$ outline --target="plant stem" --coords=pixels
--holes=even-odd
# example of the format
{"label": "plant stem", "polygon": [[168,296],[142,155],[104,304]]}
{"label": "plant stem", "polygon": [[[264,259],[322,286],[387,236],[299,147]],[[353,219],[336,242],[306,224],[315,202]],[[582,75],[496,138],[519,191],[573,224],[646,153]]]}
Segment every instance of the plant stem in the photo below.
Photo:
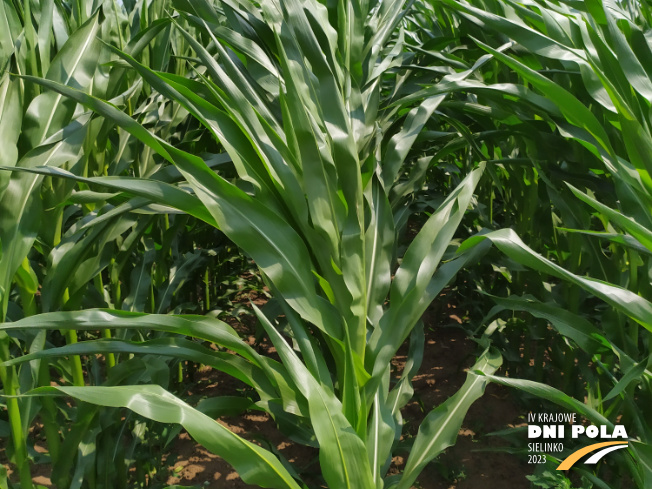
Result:
{"label": "plant stem", "polygon": [[[40,412],[41,419],[43,423],[44,427],[51,461],[54,466],[57,463],[60,451],[61,441],[59,433],[59,428],[56,419],[56,407],[53,398],[45,396],[40,399],[45,409]],[[41,360],[39,368],[39,386],[50,386],[49,364],[45,360]]]}
{"label": "plant stem", "polygon": [[[106,363],[107,369],[109,369],[115,366],[116,364],[115,354],[111,353],[108,353],[106,357]],[[111,330],[109,329],[102,329],[101,332],[102,338],[111,339],[112,337]]]}
{"label": "plant stem", "polygon": [[[633,250],[628,250],[628,257],[630,270],[629,287],[634,293],[638,293],[638,263],[640,259],[638,253]],[[629,321],[630,337],[633,343],[634,347],[632,354],[638,355],[639,331],[638,323],[634,321]]]}
{"label": "plant stem", "polygon": [[37,312],[34,295],[22,287],[19,286],[19,292],[21,299],[23,313],[25,317],[30,316],[37,314]]}
{"label": "plant stem", "polygon": [[[104,287],[101,273],[94,278],[94,282],[95,286],[99,293],[103,295],[104,291]],[[106,356],[106,362],[107,368],[111,368],[111,367],[115,366],[115,355],[112,353],[108,353]],[[101,337],[109,339],[112,337],[110,329],[102,329],[101,332]]]}
{"label": "plant stem", "polygon": [[[56,421],[56,414],[57,410],[53,398],[46,396],[41,399],[44,409],[40,411],[40,415],[44,428],[50,457],[52,464],[55,464],[58,458],[61,441],[59,434],[59,427]],[[33,293],[21,286],[19,281],[18,286],[22,302],[23,312],[25,316],[32,316],[38,313],[35,302]],[[38,386],[50,386],[49,364],[45,359],[41,359],[39,364],[38,371]]]}
{"label": "plant stem", "polygon": [[[79,356],[70,356],[70,366],[73,378],[73,384],[76,386],[85,386],[81,360]],[[61,211],[57,216],[55,231],[53,237],[53,247],[58,246],[61,241],[63,217]],[[74,330],[61,330],[61,333],[65,336],[67,345],[74,344],[78,342],[77,332]],[[66,287],[63,294],[60,307],[63,307],[70,299],[69,291]]]}
{"label": "plant stem", "polygon": [[208,266],[205,270],[204,276],[205,292],[205,313],[207,313],[210,309],[210,278]]}
{"label": "plant stem", "polygon": [[[77,354],[70,357],[70,366],[72,373],[73,381],[73,385],[78,386],[83,386],[85,385],[82,366],[81,359]],[[70,345],[78,343],[78,338],[76,330],[64,330],[65,332],[66,343]],[[67,288],[63,295],[62,306],[69,301],[69,292]]]}
{"label": "plant stem", "polygon": [[[78,355],[70,356],[71,370],[72,368],[73,384],[76,386],[84,386],[85,384],[83,374],[83,369],[81,363],[81,359]],[[78,338],[76,330],[66,330],[65,336],[66,338],[66,344],[71,345],[78,343]]]}
{"label": "plant stem", "polygon": [[113,303],[115,309],[121,309],[122,305],[122,298],[121,285],[118,266],[116,264],[115,258],[112,258],[109,269],[111,283],[111,287],[113,295]]}
{"label": "plant stem", "polygon": [[[17,392],[16,387],[16,372],[13,366],[8,368],[0,365],[0,380],[2,381],[4,389],[4,395],[7,396],[6,403],[8,414],[11,433],[14,449],[14,457],[18,472],[21,484],[21,489],[33,489],[26,441],[22,427],[22,421],[19,403],[17,398],[11,396],[16,396]],[[6,335],[0,341],[0,361],[5,361],[9,359],[8,337]]]}

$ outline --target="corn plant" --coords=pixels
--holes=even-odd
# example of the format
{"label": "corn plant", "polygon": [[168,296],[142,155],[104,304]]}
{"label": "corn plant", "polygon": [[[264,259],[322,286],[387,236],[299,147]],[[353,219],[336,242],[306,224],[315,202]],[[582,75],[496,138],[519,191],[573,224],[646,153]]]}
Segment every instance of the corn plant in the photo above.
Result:
{"label": "corn plant", "polygon": [[[546,321],[572,342],[572,349],[566,352],[566,378],[574,372],[573,351],[583,350],[598,368],[582,367],[586,385],[587,408],[594,410],[589,418],[608,417],[608,424],[618,419],[629,427],[632,437],[629,454],[619,454],[618,467],[641,488],[650,485],[650,426],[646,407],[650,402],[649,340],[652,329],[652,305],[650,301],[650,167],[649,156],[652,137],[648,115],[652,85],[649,67],[650,47],[642,41],[650,23],[649,4],[636,2],[592,2],[572,6],[562,2],[543,1],[520,5],[514,2],[443,2],[452,10],[482,29],[484,40],[472,40],[522,79],[520,93],[510,105],[503,102],[501,108],[508,111],[532,110],[549,127],[539,131],[564,140],[569,156],[539,150],[531,155],[531,163],[545,185],[557,219],[552,238],[538,244],[547,247],[546,257],[531,250],[513,230],[504,229],[473,238],[462,247],[462,251],[487,238],[511,259],[542,273],[547,286],[541,289],[543,298],[527,295],[496,299],[500,308],[527,312]],[[518,387],[569,407],[560,391],[533,382],[492,378],[499,382]],[[505,42],[514,42],[514,53],[500,53],[490,45],[501,46]],[[592,472],[584,475],[603,488],[605,483]],[[526,136],[535,141],[541,137],[533,130]],[[492,89],[489,82],[472,89]],[[610,307],[596,306],[595,296]],[[574,401],[574,409],[583,409]]]}
{"label": "corn plant", "polygon": [[[19,73],[46,76],[82,88],[88,85],[96,69],[99,54],[96,36],[99,26],[97,19],[83,20],[80,13],[68,19],[53,1],[32,10],[31,4],[17,5],[3,1],[0,12],[3,22],[1,63],[3,147],[2,165],[7,166],[78,165],[84,138],[84,118],[71,125],[74,106],[53,94],[45,94],[35,87],[27,87],[20,81],[10,79],[7,72],[11,70]],[[16,314],[28,316],[38,312],[34,297],[39,284],[37,276],[27,256],[44,219],[43,246],[47,248],[57,245],[62,234],[58,226],[62,209],[53,209],[56,198],[69,192],[69,184],[54,182],[45,185],[43,201],[38,194],[43,177],[28,174],[14,175],[4,172],[0,180],[2,198],[0,202],[2,255],[0,262],[1,289],[0,317],[15,316],[9,309],[12,282],[16,282],[22,305]],[[25,438],[32,419],[38,410],[38,402],[8,398],[7,406],[12,436],[14,456],[23,487],[31,487]],[[14,367],[3,368],[0,374],[5,393],[10,395],[46,379],[49,373],[36,362],[17,371]],[[55,406],[46,400],[42,412],[45,427],[53,454],[57,455],[59,447],[57,427],[53,419]],[[35,349],[43,348],[44,335],[28,335],[24,341]],[[4,332],[1,339],[3,360],[8,359],[11,340]],[[71,370],[77,381],[82,382],[81,365],[73,359]],[[68,341],[75,341],[75,332],[69,332]]]}
{"label": "corn plant", "polygon": [[[179,172],[164,171],[159,174],[150,150],[139,153],[137,141],[126,134],[117,134],[110,125],[57,94],[42,92],[38,87],[9,77],[9,72],[45,77],[127,105],[129,112],[144,120],[155,105],[165,122],[152,130],[174,135],[188,115],[173,104],[146,99],[152,93],[139,82],[131,83],[122,66],[109,67],[110,55],[102,50],[98,37],[113,42],[140,59],[150,59],[150,44],[156,36],[156,66],[164,67],[171,58],[169,50],[160,48],[169,44],[170,21],[156,19],[156,14],[165,10],[164,2],[137,2],[127,11],[114,2],[60,3],[3,2],[0,7],[3,28],[0,37],[0,123],[3,150],[0,163],[4,168],[28,168],[44,166],[63,169],[77,175],[110,175],[128,170],[174,182]],[[201,263],[201,256],[191,250],[185,256],[174,249],[173,233],[184,221],[148,211],[149,200],[125,199],[114,194],[93,192],[83,184],[26,173],[4,172],[0,173],[0,315],[3,321],[13,321],[42,312],[83,307],[123,307],[127,310],[145,310],[145,306],[167,311],[174,291],[188,276],[184,271]],[[54,467],[52,478],[62,487],[68,487],[71,472],[83,478],[87,472],[98,478],[126,477],[127,467],[121,475],[119,437],[126,427],[113,422],[113,431],[107,415],[100,419],[98,409],[80,406],[77,410],[50,398],[15,399],[11,396],[51,382],[51,373],[63,382],[76,385],[127,382],[156,382],[168,385],[159,359],[123,360],[124,365],[110,373],[101,371],[98,361],[74,356],[47,362],[36,361],[16,367],[0,367],[11,435],[7,453],[17,466],[22,488],[32,487],[29,465],[29,429],[38,417],[43,424],[49,450],[48,459]],[[46,334],[16,332],[0,337],[0,355],[4,361],[21,353],[63,344],[58,331]],[[152,292],[145,285],[151,254],[145,253],[141,262],[132,263],[133,252],[140,244],[146,250],[158,243],[156,223],[171,225],[172,229],[164,241]],[[74,330],[60,330],[70,346],[79,339]],[[105,356],[107,370],[116,366],[119,354]],[[98,447],[90,455],[79,449],[80,445]],[[71,420],[69,431],[59,429],[66,419]],[[138,17],[149,17],[152,25],[138,22]],[[110,337],[110,329],[103,329],[99,336]],[[120,287],[120,277],[126,275],[125,286]],[[137,220],[132,211],[140,212],[143,219]],[[129,286],[130,276],[140,287]],[[167,273],[165,264],[178,273]],[[106,428],[98,436],[100,422]],[[174,45],[183,50],[183,42]]]}
{"label": "corn plant", "polygon": [[[81,104],[145,144],[182,174],[189,188],[137,173],[133,176],[80,176],[54,167],[25,168],[21,174],[60,177],[170,206],[215,227],[252,257],[283,313],[268,316],[255,309],[261,324],[277,350],[280,361],[260,355],[223,322],[208,317],[149,314],[110,309],[50,312],[3,324],[4,331],[70,330],[155,331],[179,334],[140,341],[111,338],[84,341],[7,360],[5,366],[66,355],[135,353],[161,355],[201,362],[240,379],[258,392],[257,408],[268,412],[285,433],[302,443],[318,446],[323,478],[330,488],[409,488],[426,464],[454,442],[467,409],[484,392],[486,377],[500,366],[500,355],[487,348],[458,392],[429,413],[421,426],[403,474],[388,476],[388,468],[403,425],[400,410],[412,396],[411,379],[418,369],[424,341],[419,319],[429,304],[476,252],[452,256],[457,246],[451,242],[472,198],[484,167],[473,158],[460,185],[444,197],[404,252],[399,253],[400,233],[411,211],[409,186],[405,188],[405,165],[424,155],[414,143],[446,96],[445,92],[401,103],[401,89],[411,73],[402,69],[407,14],[412,4],[398,1],[341,3],[327,7],[315,1],[213,3],[199,0],[175,2],[176,12],[169,19],[195,55],[186,57],[188,72],[174,73],[137,61],[130,53],[111,44],[103,48],[118,64],[138,74],[153,91],[175,102],[203,125],[226,151],[237,177],[214,171],[205,160],[135,120],[124,100],[107,101],[56,80],[25,75],[15,80]],[[66,394],[86,403],[127,408],[155,421],[182,424],[193,438],[231,463],[246,482],[266,487],[297,488],[303,483],[272,453],[240,437],[158,385],[120,386],[41,386],[33,395]],[[390,360],[409,337],[411,344],[408,365],[397,382],[391,382]],[[476,67],[429,80],[447,87],[450,79],[465,79]],[[222,349],[217,352],[182,336],[213,342]]]}

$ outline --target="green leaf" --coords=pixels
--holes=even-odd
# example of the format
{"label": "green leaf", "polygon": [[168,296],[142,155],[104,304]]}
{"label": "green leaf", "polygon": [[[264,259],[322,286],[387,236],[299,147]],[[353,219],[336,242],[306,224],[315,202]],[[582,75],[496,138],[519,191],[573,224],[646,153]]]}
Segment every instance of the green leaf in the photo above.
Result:
{"label": "green leaf", "polygon": [[382,487],[382,478],[383,474],[387,469],[387,465],[391,458],[392,447],[397,435],[400,435],[400,424],[397,424],[391,408],[387,402],[387,392],[389,388],[389,381],[391,369],[388,368],[384,377],[372,401],[371,416],[367,433],[367,451],[369,459],[369,464],[373,472],[374,482],[377,488]]}
{"label": "green leaf", "polygon": [[233,466],[243,480],[247,483],[266,488],[287,489],[301,489],[276,457],[270,452],[236,435],[216,421],[192,407],[159,386],[155,385],[140,385],[138,386],[103,387],[42,387],[31,391],[30,395],[67,395],[84,402],[109,407],[125,407],[149,419],[163,423],[181,424],[195,440],[208,450],[220,456]]}
{"label": "green leaf", "polygon": [[205,258],[198,249],[194,252],[185,254],[176,261],[171,268],[169,278],[167,282],[161,289],[157,298],[157,308],[156,313],[164,313],[168,311],[172,299],[188,279],[192,277],[192,273],[205,263]]}
{"label": "green leaf", "polygon": [[10,58],[14,52],[14,46],[22,29],[15,7],[10,0],[0,0],[0,75],[2,75]]}
{"label": "green leaf", "polygon": [[[16,80],[12,80],[6,75],[0,78],[0,147],[4,149],[0,154],[0,166],[15,166],[18,159],[18,155],[17,144],[22,124],[23,113],[22,112],[22,97],[19,84]],[[9,181],[9,174],[2,174],[0,177],[0,196],[4,191]]]}
{"label": "green leaf", "polygon": [[15,321],[0,324],[0,330],[38,330],[42,329],[55,330],[65,330],[70,329],[95,331],[105,329],[140,329],[166,332],[189,336],[216,343],[237,353],[260,366],[262,361],[260,355],[249,345],[240,339],[236,331],[227,324],[217,319],[201,316],[177,316],[139,313],[108,309],[88,309],[83,311],[57,312],[45,313]]}
{"label": "green leaf", "polygon": [[[99,47],[96,38],[99,27],[99,15],[97,14],[91,18],[80,28],[74,32],[52,61],[46,75],[47,79],[79,89],[84,89],[91,86],[99,56]],[[61,94],[55,93],[42,93],[33,100],[26,111],[23,132],[26,142],[31,148],[35,148],[42,144],[45,140],[69,122],[75,107],[74,103],[63,98]]]}
{"label": "green leaf", "polygon": [[593,208],[623,230],[630,234],[652,253],[652,231],[646,228],[631,218],[622,214],[618,211],[607,206],[567,183],[567,185],[571,190],[575,196]]}
{"label": "green leaf", "polygon": [[559,390],[549,385],[524,379],[518,379],[488,375],[486,379],[496,383],[521,390],[539,398],[547,400],[564,408],[585,417],[594,424],[598,425],[605,424],[610,430],[614,427],[613,423],[598,412],[584,403],[571,397]]}
{"label": "green leaf", "polygon": [[248,385],[258,388],[263,392],[267,391],[267,397],[276,397],[272,388],[269,383],[259,383],[261,376],[253,374],[259,367],[254,367],[240,357],[226,352],[217,352],[192,341],[177,337],[165,337],[141,342],[126,341],[115,339],[90,340],[55,348],[45,349],[38,352],[24,355],[3,362],[4,366],[16,365],[36,359],[58,357],[72,355],[88,355],[114,353],[126,353],[133,354],[167,356],[208,365],[238,379]]}
{"label": "green leaf", "polygon": [[633,237],[627,234],[614,233],[594,231],[590,231],[579,229],[572,229],[560,227],[559,230],[571,233],[576,233],[608,240],[609,242],[623,246],[643,254],[652,255],[652,251],[646,247]]}
{"label": "green leaf", "polygon": [[375,327],[382,316],[384,311],[383,306],[391,286],[391,268],[393,259],[396,236],[394,225],[394,218],[388,198],[378,178],[374,177],[370,182],[370,195],[367,200],[370,210],[370,221],[365,232],[365,268],[367,288],[366,292],[367,302],[367,315],[370,322]]}
{"label": "green leaf", "polygon": [[0,170],[4,170],[52,176],[69,179],[75,181],[104,186],[113,189],[133,195],[139,196],[158,203],[171,206],[215,226],[217,223],[198,198],[174,185],[144,178],[120,177],[97,177],[85,178],[60,168],[45,167],[23,168],[16,168],[0,167]]}
{"label": "green leaf", "polygon": [[[41,227],[43,203],[38,192],[42,178],[28,173],[17,173],[12,176],[7,187],[0,197],[0,240],[3,244],[3,255],[0,261],[0,289],[9,291],[15,273],[29,252]],[[69,162],[78,162],[87,127],[80,123],[73,126],[63,138],[31,150],[20,160],[17,167],[26,168],[40,165],[59,166]],[[4,318],[9,295],[4,295],[0,313],[0,318]]]}
{"label": "green leaf", "polygon": [[385,187],[390,188],[398,177],[401,168],[409,152],[421,131],[439,105],[445,99],[447,94],[441,94],[432,96],[427,98],[417,107],[410,110],[403,126],[390,140],[382,160],[382,164],[383,168],[382,173]]}
{"label": "green leaf", "polygon": [[[381,319],[377,328],[373,331],[369,340],[369,353],[365,359],[367,368],[373,367],[373,376],[377,382],[391,359],[435,296],[454,276],[470,257],[465,257],[460,261],[452,261],[438,268],[439,264],[455,233],[472,199],[474,190],[484,169],[484,164],[470,173],[429,218],[410,245],[397,272],[391,285],[390,306]],[[374,384],[367,393],[373,395]]]}
{"label": "green leaf", "polygon": [[110,119],[149,146],[169,161],[177,165],[225,234],[253,257],[257,264],[270,278],[284,295],[289,304],[306,319],[334,338],[341,338],[342,324],[334,309],[326,300],[317,295],[311,270],[310,259],[304,243],[293,228],[280,216],[264,205],[211,171],[200,158],[175,148],[153,135],[130,117],[109,104],[82,92],[51,81],[30,77],[24,78],[59,92],[91,108],[100,114]]}
{"label": "green leaf", "polygon": [[153,240],[150,238],[144,240],[144,253],[139,257],[139,261],[132,271],[130,276],[129,293],[125,298],[122,305],[122,309],[127,311],[144,313],[149,296],[150,296],[152,283],[151,270],[156,255]]}
{"label": "green leaf", "polygon": [[[572,339],[585,351],[592,354],[602,351],[611,350],[611,345],[602,332],[595,327],[587,320],[580,316],[553,304],[543,303],[531,296],[512,296],[505,298],[490,296],[501,308],[516,311],[526,311],[536,317],[549,321],[556,330],[562,335]],[[491,313],[495,314],[499,310],[493,309]]]}
{"label": "green leaf", "polygon": [[250,409],[257,409],[257,408],[250,398],[234,396],[219,396],[217,397],[211,397],[203,399],[197,404],[196,409],[207,415],[214,419],[216,419],[222,416],[236,416]]}
{"label": "green leaf", "polygon": [[648,444],[637,441],[631,441],[630,445],[636,457],[636,459],[639,465],[638,467],[644,487],[652,482],[652,447]]}
{"label": "green leaf", "polygon": [[648,359],[644,359],[631,367],[628,370],[607,395],[603,398],[603,402],[609,401],[609,400],[614,398],[620,394],[630,385],[632,381],[642,381],[641,377],[646,370],[648,363]]}
{"label": "green leaf", "polygon": [[486,375],[492,374],[502,365],[502,357],[495,349],[489,349],[483,353],[467,375],[467,379],[464,384],[457,392],[428,414],[421,424],[404,471],[397,489],[409,489],[428,462],[432,460],[446,448],[454,444],[466,414],[471,404],[481,397],[488,382]]}
{"label": "green leaf", "polygon": [[353,489],[375,489],[364,444],[344,415],[342,404],[328,387],[318,382],[266,317],[254,306],[254,310],[277,350],[280,357],[297,387],[308,401],[310,412],[310,419],[320,446],[320,463],[324,477],[330,487]]}
{"label": "green leaf", "polygon": [[477,40],[478,45],[504,63],[522,76],[535,87],[539,89],[548,99],[554,102],[569,122],[585,130],[594,137],[600,146],[610,155],[614,154],[608,135],[593,113],[579,100],[571,93],[559,85],[522,63]]}
{"label": "green leaf", "polygon": [[602,281],[576,275],[536,253],[524,243],[512,229],[504,229],[473,237],[465,241],[459,249],[458,253],[476,245],[487,238],[502,251],[512,259],[522,264],[534,269],[568,281],[590,292],[641,324],[648,330],[652,332],[652,303],[640,296],[630,291]]}

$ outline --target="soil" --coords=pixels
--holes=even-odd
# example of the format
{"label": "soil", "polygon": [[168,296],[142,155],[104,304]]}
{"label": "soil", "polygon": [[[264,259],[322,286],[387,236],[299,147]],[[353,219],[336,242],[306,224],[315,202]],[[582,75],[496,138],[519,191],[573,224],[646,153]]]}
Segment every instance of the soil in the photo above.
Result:
{"label": "soil", "polygon": [[[506,388],[491,383],[482,398],[473,404],[464,421],[455,446],[449,448],[425,469],[413,487],[417,489],[468,489],[495,485],[512,489],[527,489],[531,485],[525,477],[533,472],[533,466],[527,464],[523,455],[508,453],[510,446],[506,439],[500,436],[485,436],[490,433],[512,427],[525,425],[524,413]],[[416,436],[419,426],[426,414],[456,392],[466,379],[466,369],[472,365],[479,350],[478,345],[467,337],[460,324],[463,320],[452,305],[439,306],[430,309],[424,317],[426,341],[422,366],[413,382],[415,394],[410,403],[403,409],[404,425],[403,438]],[[241,489],[258,487],[245,484],[228,464],[193,441],[186,432],[182,432],[164,456],[167,466],[159,472],[158,477],[167,475],[167,485],[197,486],[209,489]],[[267,447],[273,447],[292,463],[312,487],[319,487],[317,450],[292,443],[280,434],[273,421],[264,413],[252,411],[238,417],[223,417],[218,421],[236,433]],[[191,400],[214,395],[238,395],[243,386],[237,381],[209,368],[197,372],[188,393]],[[48,466],[40,464],[34,481],[46,487],[51,487],[47,474]],[[407,348],[403,346],[394,359],[395,375],[399,376],[405,362]],[[253,344],[255,340],[251,323],[246,320],[238,325],[239,332]],[[397,473],[403,469],[408,453],[395,455],[390,472]],[[275,351],[266,340],[256,346],[263,352],[274,355]],[[0,446],[0,462],[5,451]]]}

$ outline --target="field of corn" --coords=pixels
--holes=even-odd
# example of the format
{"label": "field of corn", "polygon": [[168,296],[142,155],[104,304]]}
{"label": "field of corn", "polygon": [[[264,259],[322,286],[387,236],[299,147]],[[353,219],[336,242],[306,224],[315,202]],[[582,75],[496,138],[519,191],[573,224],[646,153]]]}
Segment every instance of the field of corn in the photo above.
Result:
{"label": "field of corn", "polygon": [[[129,488],[424,489],[484,487],[590,489],[652,489],[652,1],[637,0],[0,0],[0,489],[118,489]],[[593,464],[579,462],[567,471],[555,470],[573,451],[602,439],[567,440],[562,451],[529,450],[528,439],[527,413],[575,413],[578,424],[626,428],[628,445]],[[194,479],[183,475],[193,460],[204,472]],[[455,373],[445,383],[438,369]],[[488,421],[503,412],[501,426]]]}

